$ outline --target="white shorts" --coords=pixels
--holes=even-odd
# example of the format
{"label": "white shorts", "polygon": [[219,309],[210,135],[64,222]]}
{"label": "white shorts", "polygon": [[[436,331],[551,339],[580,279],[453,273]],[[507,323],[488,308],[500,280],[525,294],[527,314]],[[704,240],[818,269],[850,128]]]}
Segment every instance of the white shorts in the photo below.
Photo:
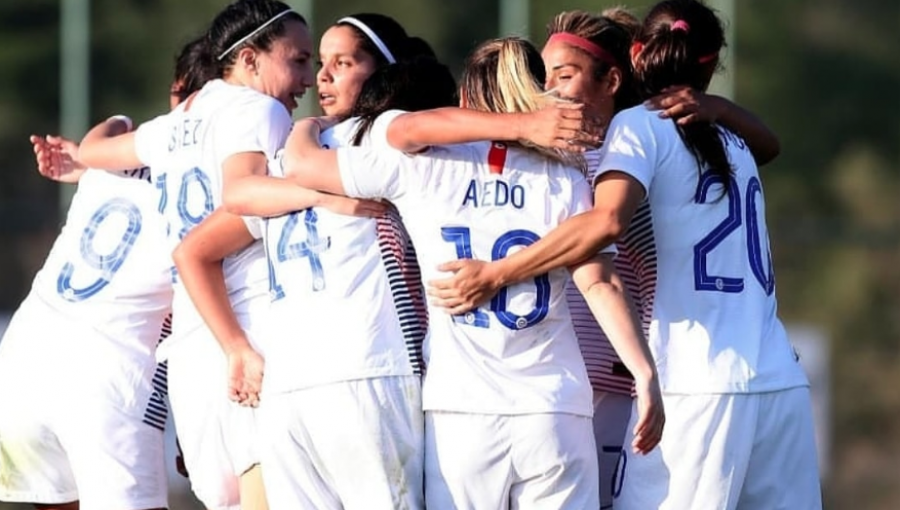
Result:
{"label": "white shorts", "polygon": [[418,376],[372,378],[335,383],[287,393],[264,395],[261,401],[262,473],[270,510],[314,509],[319,510],[390,510],[397,509],[418,510],[423,508],[423,418],[421,408],[421,384]]}
{"label": "white shorts", "polygon": [[41,301],[28,298],[14,316],[0,345],[0,501],[58,504],[79,500],[81,508],[104,510],[133,510],[167,507],[167,491],[163,432],[143,421],[151,393],[155,360],[148,354],[145,365],[134,359],[116,358],[114,342],[108,341],[96,330],[61,316]]}
{"label": "white shorts", "polygon": [[426,443],[425,472],[426,506],[431,509],[521,509],[574,510],[597,509],[599,505],[598,469],[591,418],[559,413],[516,415],[491,415],[428,411],[426,415]]}
{"label": "white shorts", "polygon": [[257,450],[256,409],[241,406],[228,399],[226,357],[212,334],[205,328],[199,328],[186,337],[178,338],[168,351],[168,370],[169,398],[175,425],[193,492],[207,509],[215,510],[240,506],[239,476],[259,462]]}
{"label": "white shorts", "polygon": [[594,408],[593,427],[599,466],[600,492],[600,510],[606,510],[612,508],[614,495],[621,490],[621,477],[618,472],[620,458],[623,454],[623,444],[626,428],[631,417],[633,399],[628,395],[594,390]]}
{"label": "white shorts", "polygon": [[[770,393],[727,395],[664,395],[666,425],[660,445],[646,456],[635,455],[628,449],[624,458],[624,478],[621,492],[614,502],[615,510],[645,510],[649,508],[665,510],[717,509],[728,510],[820,510],[822,506],[809,388],[799,387]],[[631,442],[637,413],[632,416],[626,435],[626,445]]]}

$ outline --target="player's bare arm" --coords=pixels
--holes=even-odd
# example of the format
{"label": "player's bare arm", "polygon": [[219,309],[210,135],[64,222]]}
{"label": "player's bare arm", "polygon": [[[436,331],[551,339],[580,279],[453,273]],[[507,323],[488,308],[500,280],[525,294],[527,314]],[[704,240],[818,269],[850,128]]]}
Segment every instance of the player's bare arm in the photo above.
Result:
{"label": "player's bare arm", "polygon": [[228,296],[222,265],[222,261],[226,256],[247,246],[254,241],[241,218],[218,209],[192,230],[182,241],[173,253],[173,259],[178,269],[180,278],[198,311],[214,335],[228,359],[228,395],[230,399],[251,406],[257,405],[262,382],[264,362],[260,355],[253,349],[233,312]]}
{"label": "player's bare arm", "polygon": [[289,179],[260,175],[250,175],[239,179],[235,186],[231,187],[223,207],[230,213],[245,216],[272,217],[313,207],[322,207],[339,214],[367,217],[378,217],[386,211],[386,205],[376,201],[356,199],[315,191],[304,187]]}
{"label": "player's bare arm", "polygon": [[489,140],[498,141],[522,141],[545,147],[579,151],[598,142],[597,134],[587,131],[583,114],[584,105],[561,102],[553,102],[537,112],[523,113],[494,113],[462,108],[443,108],[402,114],[391,121],[387,133],[388,140],[392,147],[407,153],[418,152],[431,145],[445,145]]}
{"label": "player's bare arm", "polygon": [[658,444],[662,436],[665,420],[662,397],[655,363],[636,316],[629,303],[623,284],[616,271],[611,255],[599,255],[571,269],[574,282],[584,297],[593,315],[602,328],[622,361],[634,377],[637,397],[637,405],[639,416],[634,432],[633,452],[646,454]]}
{"label": "player's bare arm", "polygon": [[339,171],[336,151],[322,148],[319,143],[319,137],[322,126],[317,118],[308,118],[296,122],[286,142],[283,163],[286,176],[309,188],[340,195],[345,194]]}
{"label": "player's bare arm", "polygon": [[648,107],[661,110],[660,116],[664,118],[674,118],[678,124],[683,125],[696,121],[719,123],[741,136],[747,143],[758,165],[762,166],[774,160],[780,154],[780,143],[778,137],[755,115],[726,98],[711,94],[686,86],[678,86],[665,89],[663,93],[646,101]]}
{"label": "player's bare arm", "polygon": [[569,219],[534,244],[507,257],[491,263],[468,260],[451,261],[441,265],[439,270],[454,273],[452,277],[428,282],[428,292],[436,304],[452,314],[466,313],[492,297],[501,287],[543,274],[553,269],[572,266],[592,256],[616,240],[627,228],[635,211],[644,197],[644,189],[637,180],[621,172],[608,172],[598,179],[594,196],[595,204],[593,209]]}
{"label": "player's bare arm", "polygon": [[82,140],[80,145],[77,159],[90,168],[95,168],[107,170],[126,170],[144,166],[137,156],[131,122],[127,117],[119,116],[114,116],[100,123],[91,129]]}

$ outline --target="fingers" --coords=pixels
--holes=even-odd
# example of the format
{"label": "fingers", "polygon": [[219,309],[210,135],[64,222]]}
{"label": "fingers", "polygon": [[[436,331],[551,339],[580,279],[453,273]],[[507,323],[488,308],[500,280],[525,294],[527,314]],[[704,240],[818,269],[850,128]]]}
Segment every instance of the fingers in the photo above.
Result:
{"label": "fingers", "polygon": [[697,113],[692,113],[681,117],[676,120],[677,124],[684,126],[685,125],[702,120],[701,116]]}
{"label": "fingers", "polygon": [[559,101],[561,102],[554,102],[553,104],[557,110],[572,112],[579,112],[583,111],[585,107],[585,103],[565,102]]}
{"label": "fingers", "polygon": [[635,453],[646,454],[656,447],[660,441],[662,436],[665,420],[661,405],[642,409],[640,410],[640,418],[633,431],[634,439],[632,442],[632,448]]}
{"label": "fingers", "polygon": [[[440,264],[437,269],[441,272],[450,272],[455,273],[464,268],[465,266],[465,259],[456,259],[458,260],[453,260]],[[443,286],[447,286],[446,283],[452,281],[452,279],[446,279],[442,280],[436,280],[430,283],[436,285],[434,286],[440,287],[444,284]]]}
{"label": "fingers", "polygon": [[436,300],[446,300],[453,299],[458,297],[458,292],[452,284],[453,281],[451,277],[450,279],[428,281],[427,294],[431,297],[436,298]]}
{"label": "fingers", "polygon": [[690,105],[685,103],[678,103],[670,107],[667,107],[666,109],[659,113],[659,117],[664,118],[679,118],[694,112],[696,109],[694,105]]}

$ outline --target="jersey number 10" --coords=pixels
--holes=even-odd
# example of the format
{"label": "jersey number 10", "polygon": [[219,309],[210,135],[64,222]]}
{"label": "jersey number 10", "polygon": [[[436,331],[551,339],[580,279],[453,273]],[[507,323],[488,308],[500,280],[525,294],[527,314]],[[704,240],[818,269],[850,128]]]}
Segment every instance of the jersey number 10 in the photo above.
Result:
{"label": "jersey number 10", "polygon": [[[546,316],[549,310],[550,294],[551,289],[548,274],[543,274],[533,279],[536,290],[536,306],[526,315],[519,315],[507,310],[508,288],[503,286],[492,299],[489,308],[500,323],[508,329],[517,330],[529,328],[541,322]],[[539,239],[538,234],[525,230],[512,230],[500,236],[495,242],[491,251],[491,260],[495,261],[505,257],[512,248],[518,246],[529,246]],[[471,247],[471,233],[469,227],[443,227],[441,231],[443,240],[455,244],[457,258],[473,259]],[[452,317],[454,322],[466,324],[477,327],[487,328],[490,324],[490,318],[487,312],[479,308],[469,313]]]}

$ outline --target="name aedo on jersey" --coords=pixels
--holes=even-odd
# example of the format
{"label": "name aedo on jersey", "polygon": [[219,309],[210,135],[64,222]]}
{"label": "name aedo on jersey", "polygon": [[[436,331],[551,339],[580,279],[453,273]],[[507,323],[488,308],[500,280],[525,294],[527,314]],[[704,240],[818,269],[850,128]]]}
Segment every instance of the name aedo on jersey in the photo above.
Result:
{"label": "name aedo on jersey", "polygon": [[470,182],[463,200],[463,206],[479,207],[500,207],[509,205],[517,209],[522,209],[525,205],[525,187],[515,184],[511,185],[500,179],[480,183],[473,179]]}

